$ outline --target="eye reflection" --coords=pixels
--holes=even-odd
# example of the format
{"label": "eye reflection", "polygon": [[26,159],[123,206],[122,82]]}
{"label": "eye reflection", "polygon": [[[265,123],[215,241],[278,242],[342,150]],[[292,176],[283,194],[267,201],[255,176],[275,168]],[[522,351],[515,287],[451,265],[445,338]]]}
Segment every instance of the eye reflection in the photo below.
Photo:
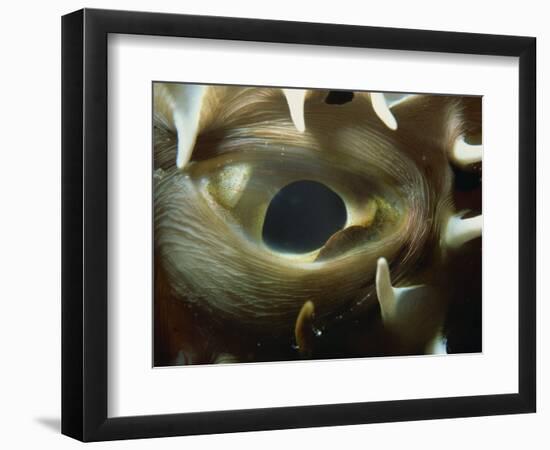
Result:
{"label": "eye reflection", "polygon": [[292,183],[284,187],[274,196],[269,205],[265,216],[262,235],[264,243],[274,250],[282,252],[295,253],[305,253],[320,248],[336,232],[343,228],[347,219],[346,207],[342,199],[334,192],[323,184],[315,181],[304,180]]}

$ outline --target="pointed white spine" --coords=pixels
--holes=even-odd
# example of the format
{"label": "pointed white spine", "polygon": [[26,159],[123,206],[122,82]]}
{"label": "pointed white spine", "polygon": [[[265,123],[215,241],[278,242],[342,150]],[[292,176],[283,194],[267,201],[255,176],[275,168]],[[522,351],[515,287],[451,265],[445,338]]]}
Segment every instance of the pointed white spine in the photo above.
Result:
{"label": "pointed white spine", "polygon": [[300,89],[282,89],[287,101],[290,113],[291,118],[297,130],[302,133],[305,131],[304,106],[305,98],[306,94],[306,90]]}
{"label": "pointed white spine", "polygon": [[295,337],[298,350],[302,356],[310,356],[313,350],[313,341],[315,337],[313,325],[314,313],[314,304],[310,301],[306,301],[302,307],[298,315],[295,326]]}
{"label": "pointed white spine", "polygon": [[458,215],[450,216],[444,231],[444,244],[446,248],[454,249],[458,248],[467,242],[481,236],[482,232],[483,221],[482,214],[471,218],[463,219]]}
{"label": "pointed white spine", "polygon": [[375,112],[383,123],[391,130],[396,130],[398,126],[397,121],[394,116],[389,107],[384,94],[382,93],[370,93],[370,96],[373,108]]}
{"label": "pointed white spine", "polygon": [[427,354],[448,354],[447,349],[447,339],[443,336],[441,332],[439,332],[432,341],[430,341],[426,347],[425,352]]}
{"label": "pointed white spine", "polygon": [[174,124],[177,132],[177,149],[176,166],[181,169],[185,167],[191,157],[199,130],[200,115],[206,87],[198,85],[178,85],[171,88],[172,93],[175,105],[173,115]]}
{"label": "pointed white spine", "polygon": [[396,287],[392,286],[389,266],[387,261],[383,256],[377,260],[376,285],[376,290],[380,307],[382,319],[386,325],[391,325],[403,318],[399,316],[404,313],[398,311],[400,301],[411,302],[416,294],[426,289],[425,285],[419,285],[404,287]]}
{"label": "pointed white spine", "polygon": [[460,167],[464,167],[480,162],[482,159],[483,145],[473,145],[466,143],[463,136],[459,136],[455,141],[451,150],[450,158],[454,163]]}
{"label": "pointed white spine", "polygon": [[376,290],[380,306],[382,319],[385,323],[395,315],[396,306],[397,302],[395,289],[391,284],[390,272],[386,258],[379,258],[377,262],[376,283]]}

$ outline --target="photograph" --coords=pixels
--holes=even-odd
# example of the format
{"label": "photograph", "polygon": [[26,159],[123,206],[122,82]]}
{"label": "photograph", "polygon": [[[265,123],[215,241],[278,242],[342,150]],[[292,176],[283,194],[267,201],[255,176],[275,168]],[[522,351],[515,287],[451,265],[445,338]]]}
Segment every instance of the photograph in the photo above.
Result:
{"label": "photograph", "polygon": [[482,353],[482,96],[308,88],[194,84],[177,81],[152,81],[153,285],[154,367],[191,365]]}
{"label": "photograph", "polygon": [[379,2],[218,1],[187,2],[130,0],[42,1],[6,2],[2,11],[3,160],[2,190],[2,360],[0,448],[74,450],[90,442],[94,449],[291,450],[337,450],[357,443],[368,448],[419,450],[512,449],[550,449],[550,390],[543,387],[550,374],[550,309],[544,299],[550,296],[550,209],[549,152],[550,130],[540,112],[549,110],[550,29],[544,3],[527,0],[496,9],[492,3],[464,0],[456,7],[435,0]]}

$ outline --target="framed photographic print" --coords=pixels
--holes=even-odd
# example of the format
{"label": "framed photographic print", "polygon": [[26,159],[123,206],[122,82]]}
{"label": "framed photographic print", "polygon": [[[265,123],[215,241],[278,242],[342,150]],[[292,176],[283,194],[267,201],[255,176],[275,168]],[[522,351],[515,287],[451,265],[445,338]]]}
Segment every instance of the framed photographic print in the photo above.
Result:
{"label": "framed photographic print", "polygon": [[535,62],[535,38],[323,24],[85,9],[62,17],[63,188],[62,433],[88,441],[534,412],[536,403],[535,284]]}

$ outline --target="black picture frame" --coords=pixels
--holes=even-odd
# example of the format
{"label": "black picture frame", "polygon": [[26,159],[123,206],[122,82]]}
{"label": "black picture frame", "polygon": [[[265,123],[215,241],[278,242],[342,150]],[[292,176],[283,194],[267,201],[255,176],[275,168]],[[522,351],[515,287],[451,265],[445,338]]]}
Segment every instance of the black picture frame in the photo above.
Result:
{"label": "black picture frame", "polygon": [[[528,37],[414,30],[297,22],[84,9],[62,17],[62,433],[83,441],[92,441],[307,427],[447,418],[535,412],[536,406],[536,93],[536,38]],[[457,397],[306,406],[107,418],[108,383],[107,378],[107,266],[108,243],[107,210],[107,38],[109,33],[200,38],[452,53],[511,56],[519,57],[519,286],[518,297],[519,357],[519,393]]]}

